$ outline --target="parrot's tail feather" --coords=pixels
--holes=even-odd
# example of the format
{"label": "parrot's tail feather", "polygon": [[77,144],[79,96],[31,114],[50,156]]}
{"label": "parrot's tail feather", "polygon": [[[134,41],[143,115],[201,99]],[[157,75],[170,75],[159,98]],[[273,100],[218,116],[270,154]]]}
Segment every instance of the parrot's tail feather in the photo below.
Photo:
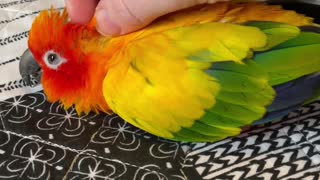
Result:
{"label": "parrot's tail feather", "polygon": [[293,110],[302,105],[306,102],[311,102],[309,101],[314,100],[319,96],[320,88],[320,73],[314,73],[316,74],[309,75],[281,85],[275,86],[274,88],[277,94],[275,99],[271,105],[267,109],[267,114],[260,120],[253,123],[256,125],[274,121],[280,119],[289,113]]}

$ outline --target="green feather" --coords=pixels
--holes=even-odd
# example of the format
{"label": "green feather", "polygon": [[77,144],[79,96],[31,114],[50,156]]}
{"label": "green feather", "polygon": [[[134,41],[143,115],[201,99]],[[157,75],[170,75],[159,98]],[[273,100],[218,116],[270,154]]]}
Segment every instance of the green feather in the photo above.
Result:
{"label": "green feather", "polygon": [[267,77],[267,73],[263,71],[263,69],[253,61],[251,60],[245,60],[244,63],[246,64],[237,64],[233,62],[214,63],[210,69],[211,70],[220,70],[225,71],[236,72],[245,75],[249,76],[253,76],[257,78],[265,78]]}
{"label": "green feather", "polygon": [[[259,66],[255,62],[251,60],[244,60],[245,64],[241,64],[230,62],[219,63],[215,63],[210,70],[216,72],[212,74],[218,79],[219,83],[221,83],[224,89],[221,91],[217,97],[218,100],[220,100],[238,105],[249,106],[253,106],[257,105],[258,106],[270,104],[273,99],[274,95],[273,90],[269,85],[267,81],[268,81],[268,74]],[[254,94],[253,91],[247,91],[246,84],[241,81],[243,75],[247,78],[258,80],[259,83],[254,84],[256,90]],[[226,76],[224,72],[233,72],[231,79]],[[228,86],[230,85],[234,86],[238,85],[238,87],[232,90],[229,90],[233,88]],[[237,78],[240,77],[240,79]]]}
{"label": "green feather", "polygon": [[270,49],[275,46],[280,44],[299,35],[300,31],[300,29],[298,27],[286,24],[275,22],[251,22],[244,24],[248,26],[253,26],[258,28],[267,35],[268,40],[266,46],[262,48],[258,48],[254,50],[258,51],[262,51]]}
{"label": "green feather", "polygon": [[217,99],[225,102],[232,103],[237,105],[248,106],[256,106],[267,105],[273,100],[274,94],[275,93],[270,93],[274,90],[270,87],[265,87],[268,88],[268,89],[260,91],[256,93],[242,92],[241,93],[237,92],[231,92],[223,91],[219,93],[219,96],[217,96]]}
{"label": "green feather", "polygon": [[216,113],[223,116],[233,119],[236,119],[240,121],[247,121],[249,124],[250,122],[251,121],[256,120],[262,117],[264,114],[266,110],[261,106],[253,106],[249,107],[237,105],[230,103],[224,102],[220,100],[216,102],[215,106],[211,109],[208,111]]}
{"label": "green feather", "polygon": [[206,72],[210,75],[216,78],[220,84],[222,84],[225,91],[232,92],[257,92],[262,89],[269,85],[267,79],[252,77],[254,76],[248,76],[243,74],[225,70],[207,70]]}
{"label": "green feather", "polygon": [[208,136],[221,136],[221,134],[223,134],[229,136],[235,135],[239,133],[240,131],[240,129],[238,128],[233,128],[226,126],[218,127],[220,128],[213,126],[209,126],[206,124],[200,123],[202,122],[197,122],[190,128],[189,129],[189,130],[200,133],[201,134]]}
{"label": "green feather", "polygon": [[210,75],[214,77],[221,86],[221,90],[216,98],[216,104],[212,107],[206,110],[204,115],[189,128],[184,128],[175,134],[175,140],[179,139],[185,139],[187,138],[192,139],[196,138],[199,141],[210,139],[219,140],[227,137],[236,135],[240,133],[240,127],[250,124],[255,120],[262,118],[266,111],[265,106],[271,103],[274,97],[274,92],[268,83],[268,74],[263,71],[253,60],[244,60],[245,64],[241,64],[232,62],[222,62],[213,64],[211,68],[205,71]]}
{"label": "green feather", "polygon": [[294,47],[309,45],[315,44],[319,44],[320,42],[320,34],[315,33],[311,32],[301,32],[301,34],[295,38],[287,41],[284,43],[278,45],[273,48],[274,50],[278,49],[282,49]]}
{"label": "green feather", "polygon": [[276,85],[284,83],[302,76],[320,71],[320,60],[319,56],[320,46],[320,35],[315,33],[304,32],[295,38],[279,45],[275,47],[271,50],[266,52],[256,54],[254,59],[269,75],[271,85]]}
{"label": "green feather", "polygon": [[238,119],[233,119],[226,117],[222,115],[219,115],[215,113],[210,111],[206,111],[205,115],[201,117],[201,118],[199,121],[210,126],[217,127],[225,127],[227,121],[228,123],[228,127],[235,128],[237,128],[245,125],[249,122],[245,121],[241,121]]}

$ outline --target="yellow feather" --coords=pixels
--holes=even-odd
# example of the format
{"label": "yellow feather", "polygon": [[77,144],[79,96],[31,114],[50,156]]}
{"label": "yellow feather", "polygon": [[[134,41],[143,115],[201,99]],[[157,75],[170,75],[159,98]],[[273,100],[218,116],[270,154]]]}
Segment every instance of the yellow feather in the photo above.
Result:
{"label": "yellow feather", "polygon": [[169,38],[174,39],[175,44],[180,48],[188,52],[188,56],[202,56],[203,52],[209,51],[209,53],[205,53],[203,58],[205,58],[211,61],[229,61],[241,62],[249,53],[251,49],[264,47],[266,44],[266,35],[256,28],[230,24],[222,23],[207,23],[203,24],[194,26],[178,28],[169,31],[165,33]]}

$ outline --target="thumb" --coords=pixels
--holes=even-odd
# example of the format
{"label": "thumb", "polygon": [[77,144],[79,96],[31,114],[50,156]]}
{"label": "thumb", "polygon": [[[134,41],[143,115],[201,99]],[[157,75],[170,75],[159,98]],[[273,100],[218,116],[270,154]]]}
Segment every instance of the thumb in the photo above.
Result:
{"label": "thumb", "polygon": [[214,3],[220,0],[100,0],[100,1],[96,9],[95,15],[97,22],[97,28],[100,33],[104,35],[110,35],[115,36],[125,34],[139,29],[145,26],[157,18],[168,13],[176,11],[182,9],[205,3]]}

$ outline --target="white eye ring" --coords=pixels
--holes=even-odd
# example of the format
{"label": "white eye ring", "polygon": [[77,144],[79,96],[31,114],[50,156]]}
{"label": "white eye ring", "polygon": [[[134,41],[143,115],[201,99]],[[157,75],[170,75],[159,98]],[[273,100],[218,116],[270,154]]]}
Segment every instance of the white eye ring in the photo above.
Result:
{"label": "white eye ring", "polygon": [[56,70],[58,69],[60,65],[66,62],[66,59],[63,58],[57,53],[52,50],[48,51],[44,54],[43,59],[43,60],[47,66],[48,67],[51,69]]}

